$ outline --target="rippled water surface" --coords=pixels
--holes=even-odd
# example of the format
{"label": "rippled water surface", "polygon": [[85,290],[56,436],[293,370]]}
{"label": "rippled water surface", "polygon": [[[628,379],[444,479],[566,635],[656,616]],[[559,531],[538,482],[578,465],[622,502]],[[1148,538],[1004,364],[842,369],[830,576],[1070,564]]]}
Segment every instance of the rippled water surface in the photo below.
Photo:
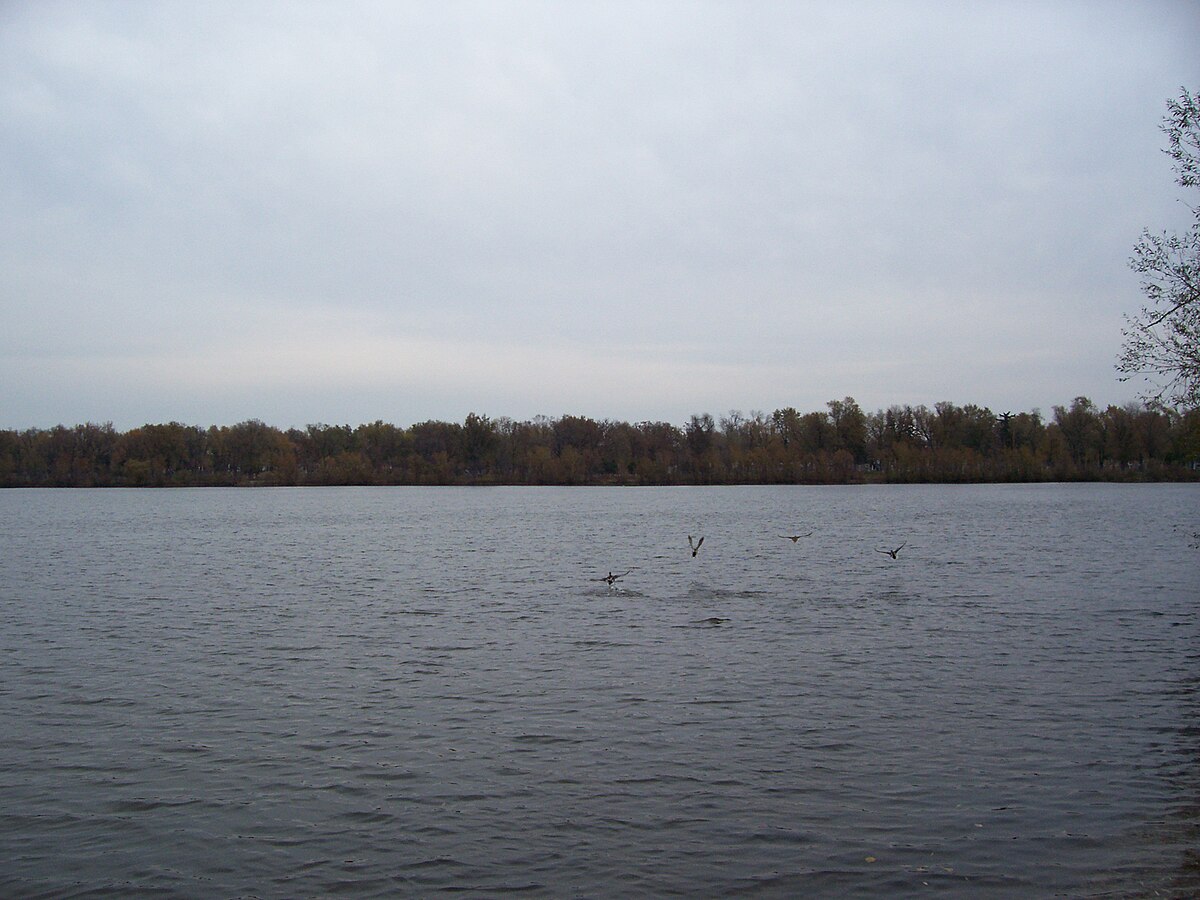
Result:
{"label": "rippled water surface", "polygon": [[[0,492],[0,896],[421,896],[444,891],[565,896],[759,895],[1188,896],[1200,892],[1200,551],[1190,546],[1200,515],[1196,485],[600,489],[319,489]],[[612,588],[597,578],[633,569]],[[707,539],[693,559],[687,534]],[[895,559],[875,551],[906,544]]]}

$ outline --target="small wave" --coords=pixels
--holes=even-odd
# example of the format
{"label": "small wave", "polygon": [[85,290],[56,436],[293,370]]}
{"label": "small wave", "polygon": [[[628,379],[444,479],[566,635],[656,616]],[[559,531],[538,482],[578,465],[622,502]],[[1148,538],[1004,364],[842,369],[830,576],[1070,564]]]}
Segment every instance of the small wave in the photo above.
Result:
{"label": "small wave", "polygon": [[805,832],[799,832],[777,829],[775,830],[754,832],[748,835],[748,839],[753,842],[774,844],[801,845],[816,843],[819,839]]}
{"label": "small wave", "polygon": [[448,652],[471,651],[480,649],[479,645],[432,645],[417,648],[429,652]]}
{"label": "small wave", "polygon": [[291,653],[295,653],[319,651],[325,649],[322,645],[313,644],[311,645],[269,645],[263,649],[270,652]]}
{"label": "small wave", "polygon": [[660,774],[652,776],[631,776],[613,779],[613,784],[630,785],[661,784],[700,783],[710,783],[705,779],[691,775]]}
{"label": "small wave", "polygon": [[[84,773],[119,774],[136,774],[142,770],[139,766],[114,762],[107,762],[103,764],[95,764],[76,761],[52,764],[49,768],[58,773]],[[46,749],[50,751],[74,749],[66,744],[49,745]]]}
{"label": "small wave", "polygon": [[401,871],[418,870],[433,868],[458,867],[464,865],[461,861],[449,856],[440,856],[416,861],[398,867]]}
{"label": "small wave", "polygon": [[120,698],[109,696],[87,696],[81,695],[66,698],[61,702],[65,705],[72,706],[110,705],[119,708],[127,708],[136,705],[135,701],[125,698]]}
{"label": "small wave", "polygon": [[357,777],[370,781],[389,782],[414,780],[419,778],[419,775],[409,770],[381,768],[382,769],[368,771],[360,773]]}
{"label": "small wave", "polygon": [[359,824],[365,824],[374,825],[388,823],[396,821],[397,817],[393,814],[378,809],[369,811],[352,811],[343,813],[337,818],[347,821]]}
{"label": "small wave", "polygon": [[632,599],[645,599],[648,595],[634,588],[626,588],[615,586],[610,587],[597,587],[589,592],[589,596],[600,598],[601,597],[616,597]]}
{"label": "small wave", "polygon": [[[271,847],[279,849],[307,846],[318,842],[311,837],[307,836],[297,836],[297,837],[274,835],[260,835],[255,838],[255,842]],[[303,869],[304,865],[299,868]]]}
{"label": "small wave", "polygon": [[113,801],[109,806],[111,812],[120,813],[146,812],[159,809],[190,806],[201,802],[195,798],[186,798],[174,800],[139,798],[130,798]]}
{"label": "small wave", "polygon": [[715,600],[719,601],[753,599],[758,599],[763,597],[770,596],[770,592],[752,589],[736,589],[717,587],[696,582],[692,582],[685,596],[689,600]]}
{"label": "small wave", "polygon": [[526,734],[513,737],[513,741],[521,744],[544,745],[558,744],[562,743],[569,744],[577,744],[582,742],[578,739],[548,734]]}
{"label": "small wave", "polygon": [[688,701],[684,701],[684,705],[695,706],[722,706],[743,704],[748,702],[748,698],[740,697],[727,697],[725,698],[699,698]]}
{"label": "small wave", "polygon": [[158,749],[165,754],[171,754],[202,755],[211,753],[215,750],[212,746],[201,744],[191,744],[178,743],[163,746]]}

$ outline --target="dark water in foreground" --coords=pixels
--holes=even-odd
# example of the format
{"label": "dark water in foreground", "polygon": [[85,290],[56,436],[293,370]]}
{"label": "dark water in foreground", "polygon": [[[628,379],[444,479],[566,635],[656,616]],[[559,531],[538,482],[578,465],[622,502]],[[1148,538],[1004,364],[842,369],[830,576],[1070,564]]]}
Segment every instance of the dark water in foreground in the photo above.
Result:
{"label": "dark water in foreground", "polygon": [[[1200,517],[1198,486],[1041,485],[958,487],[567,489],[358,489],[0,492],[0,896],[286,896],[520,892],[533,896],[1116,896],[1190,896],[1200,891],[1200,551],[1188,545]],[[614,589],[593,579],[635,567]],[[686,534],[708,537],[693,559]],[[874,551],[908,542],[896,560]],[[796,544],[778,536],[814,530]]]}

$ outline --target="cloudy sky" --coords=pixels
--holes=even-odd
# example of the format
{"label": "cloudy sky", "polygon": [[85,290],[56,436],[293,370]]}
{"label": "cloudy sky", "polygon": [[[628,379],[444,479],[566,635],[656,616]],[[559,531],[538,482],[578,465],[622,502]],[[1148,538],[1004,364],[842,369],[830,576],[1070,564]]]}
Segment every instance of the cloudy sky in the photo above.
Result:
{"label": "cloudy sky", "polygon": [[111,421],[119,429],[172,420],[208,426],[258,418],[272,424],[459,421],[469,412],[522,419],[544,414],[683,423],[691,413],[823,408],[826,400],[853,395],[866,410],[943,400],[1044,413],[1082,393],[1103,406],[1138,396],[1114,374],[1124,318],[1142,303],[1128,259],[1141,228],[1180,228],[1188,220],[1159,129],[1167,98],[1200,86],[1200,14],[1194,2],[469,2],[0,2],[0,428]]}

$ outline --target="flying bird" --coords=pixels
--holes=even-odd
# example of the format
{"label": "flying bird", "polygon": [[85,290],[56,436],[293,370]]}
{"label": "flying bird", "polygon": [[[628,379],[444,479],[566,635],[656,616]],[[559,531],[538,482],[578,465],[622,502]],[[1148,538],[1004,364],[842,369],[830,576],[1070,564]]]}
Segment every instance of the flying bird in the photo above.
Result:
{"label": "flying bird", "polygon": [[893,550],[881,549],[876,548],[876,552],[887,554],[893,559],[897,559],[899,551],[906,546],[906,542]]}
{"label": "flying bird", "polygon": [[698,541],[693,543],[693,536],[688,535],[689,546],[691,547],[693,558],[697,556],[699,550],[704,541],[704,536],[701,536]]}
{"label": "flying bird", "polygon": [[605,582],[610,586],[614,585],[616,581],[631,573],[632,569],[620,574],[614,574],[610,571],[607,576],[602,577],[596,580]]}
{"label": "flying bird", "polygon": [[798,542],[799,538],[810,536],[814,533],[810,531],[810,532],[804,534],[792,535],[780,535],[779,537],[791,540],[794,543]]}

